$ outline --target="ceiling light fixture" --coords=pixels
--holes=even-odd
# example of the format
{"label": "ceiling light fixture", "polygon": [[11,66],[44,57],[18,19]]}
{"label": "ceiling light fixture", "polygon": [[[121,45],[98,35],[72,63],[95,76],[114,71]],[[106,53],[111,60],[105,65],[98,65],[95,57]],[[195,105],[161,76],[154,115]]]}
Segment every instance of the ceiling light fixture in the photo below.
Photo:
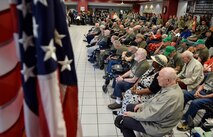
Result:
{"label": "ceiling light fixture", "polygon": [[123,0],[122,0],[121,4],[123,5],[124,4]]}

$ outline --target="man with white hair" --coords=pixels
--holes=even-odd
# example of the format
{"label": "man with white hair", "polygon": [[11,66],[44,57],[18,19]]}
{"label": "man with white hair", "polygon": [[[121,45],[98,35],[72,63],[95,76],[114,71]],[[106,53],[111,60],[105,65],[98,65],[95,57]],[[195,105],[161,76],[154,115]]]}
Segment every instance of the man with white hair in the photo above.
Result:
{"label": "man with white hair", "polygon": [[122,105],[121,100],[122,96],[122,92],[124,92],[128,89],[131,88],[141,75],[145,73],[149,68],[149,64],[147,60],[146,59],[147,54],[146,50],[142,48],[138,48],[137,52],[135,54],[135,58],[134,56],[135,63],[131,69],[122,75],[117,77],[116,79],[116,83],[114,88],[113,97],[114,95],[116,97],[116,101],[113,103],[108,105],[108,108],[112,109],[121,108]]}
{"label": "man with white hair", "polygon": [[148,102],[139,104],[131,104],[127,105],[127,112],[124,112],[124,115],[117,116],[115,120],[115,125],[120,129],[124,136],[125,137],[136,137],[133,131],[133,130],[141,132],[150,136],[159,137],[161,137],[165,135],[171,131],[177,124],[180,120],[182,116],[183,112],[184,100],[183,93],[181,89],[178,84],[176,84],[177,77],[176,72],[173,68],[167,67],[165,68],[164,68],[159,72],[158,81],[159,84],[162,88],[154,97],[148,100]]}
{"label": "man with white hair", "polygon": [[96,23],[94,28],[90,31],[89,32],[86,36],[85,36],[87,40],[85,41],[88,42],[88,45],[92,39],[97,35],[100,33],[100,28],[99,23]]}
{"label": "man with white hair", "polygon": [[97,42],[94,46],[88,48],[87,51],[89,57],[92,56],[93,51],[99,48],[102,49],[106,48],[108,46],[107,43],[108,45],[108,40],[110,35],[110,31],[109,30],[105,30],[104,32],[104,36],[98,41]]}
{"label": "man with white hair", "polygon": [[181,88],[186,89],[186,87],[188,91],[192,91],[193,90],[202,82],[204,78],[203,67],[201,63],[193,57],[193,53],[187,50],[188,51],[183,52],[181,56],[185,64],[184,65],[181,72],[178,75],[178,82],[181,87]]}

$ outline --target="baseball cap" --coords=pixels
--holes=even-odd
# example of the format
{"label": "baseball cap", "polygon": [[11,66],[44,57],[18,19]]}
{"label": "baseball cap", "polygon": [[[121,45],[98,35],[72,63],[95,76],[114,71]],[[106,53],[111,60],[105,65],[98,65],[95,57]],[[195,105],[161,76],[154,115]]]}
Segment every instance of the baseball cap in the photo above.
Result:
{"label": "baseball cap", "polygon": [[172,40],[172,38],[171,37],[167,37],[163,39],[163,42],[171,42]]}
{"label": "baseball cap", "polygon": [[205,41],[202,39],[198,39],[194,44],[194,45],[205,44]]}
{"label": "baseball cap", "polygon": [[174,46],[167,46],[164,52],[164,55],[167,56],[173,52],[173,51],[177,51],[176,50]]}
{"label": "baseball cap", "polygon": [[182,38],[181,43],[188,43],[188,40],[187,39],[183,39]]}

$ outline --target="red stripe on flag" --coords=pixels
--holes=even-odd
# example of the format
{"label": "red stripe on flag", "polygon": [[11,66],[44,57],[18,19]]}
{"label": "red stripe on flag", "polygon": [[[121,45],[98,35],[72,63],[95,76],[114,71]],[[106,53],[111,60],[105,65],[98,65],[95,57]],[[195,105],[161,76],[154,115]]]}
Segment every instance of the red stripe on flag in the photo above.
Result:
{"label": "red stripe on flag", "polygon": [[67,137],[76,137],[77,133],[77,129],[78,113],[78,90],[77,86],[68,86],[66,90],[66,93],[63,104],[63,109],[64,117],[66,125],[67,131]]}

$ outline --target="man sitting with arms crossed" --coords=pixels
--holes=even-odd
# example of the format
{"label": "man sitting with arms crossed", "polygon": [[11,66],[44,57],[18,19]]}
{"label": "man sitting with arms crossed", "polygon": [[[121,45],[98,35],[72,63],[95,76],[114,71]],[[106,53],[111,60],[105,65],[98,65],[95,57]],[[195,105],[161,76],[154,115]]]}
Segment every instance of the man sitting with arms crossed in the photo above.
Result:
{"label": "man sitting with arms crossed", "polygon": [[148,102],[141,104],[136,105],[130,104],[127,107],[127,112],[124,112],[124,116],[120,115],[115,120],[115,125],[119,128],[120,128],[124,136],[125,137],[136,137],[133,131],[133,130],[141,132],[148,135],[157,137],[161,137],[166,134],[174,128],[180,120],[182,116],[183,111],[184,101],[183,93],[181,89],[178,84],[176,84],[177,77],[176,72],[173,68],[172,68],[167,67],[162,69],[159,73],[158,80],[159,84],[162,88],[154,97],[148,100]]}

